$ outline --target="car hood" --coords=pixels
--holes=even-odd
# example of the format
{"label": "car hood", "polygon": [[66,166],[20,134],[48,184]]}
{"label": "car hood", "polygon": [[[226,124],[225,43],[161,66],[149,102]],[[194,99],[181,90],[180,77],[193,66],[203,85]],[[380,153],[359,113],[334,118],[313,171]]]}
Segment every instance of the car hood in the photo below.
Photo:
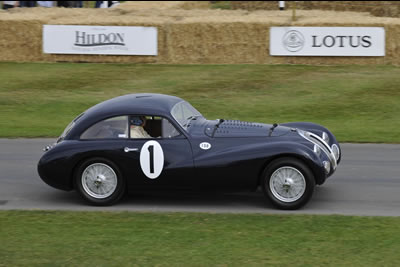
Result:
{"label": "car hood", "polygon": [[273,137],[282,136],[290,132],[291,128],[283,126],[278,126],[273,129],[273,125],[235,120],[224,120],[217,128],[218,121],[209,121],[205,127],[205,134],[210,137],[220,138],[225,137],[227,138],[232,137]]}

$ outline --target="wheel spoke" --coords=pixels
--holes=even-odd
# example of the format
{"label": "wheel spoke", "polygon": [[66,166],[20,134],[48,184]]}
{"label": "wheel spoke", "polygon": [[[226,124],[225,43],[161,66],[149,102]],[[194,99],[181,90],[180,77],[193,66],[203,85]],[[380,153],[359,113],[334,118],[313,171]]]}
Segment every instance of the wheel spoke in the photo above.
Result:
{"label": "wheel spoke", "polygon": [[298,170],[293,167],[289,166],[279,167],[271,176],[270,181],[270,188],[271,192],[278,200],[289,203],[297,201],[298,199],[302,197],[305,191],[306,186],[306,182],[304,177],[302,173]]}
{"label": "wheel spoke", "polygon": [[86,168],[82,174],[81,180],[84,191],[90,196],[97,199],[103,199],[108,197],[114,193],[117,187],[118,179],[117,181],[117,176],[113,169],[109,166],[105,164],[101,163],[95,163],[90,165]]}

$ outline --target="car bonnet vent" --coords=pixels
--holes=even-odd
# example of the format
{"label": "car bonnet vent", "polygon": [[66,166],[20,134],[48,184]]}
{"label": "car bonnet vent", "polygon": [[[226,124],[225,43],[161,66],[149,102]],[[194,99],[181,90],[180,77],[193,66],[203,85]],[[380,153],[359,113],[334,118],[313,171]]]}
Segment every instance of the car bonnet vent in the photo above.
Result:
{"label": "car bonnet vent", "polygon": [[247,122],[243,121],[235,120],[227,120],[219,127],[224,128],[234,128],[239,129],[256,128],[262,128],[262,125],[258,123]]}
{"label": "car bonnet vent", "polygon": [[142,95],[140,96],[136,96],[136,98],[141,98],[152,97],[149,95]]}
{"label": "car bonnet vent", "polygon": [[249,122],[242,121],[236,120],[225,120],[220,124],[216,130],[214,122],[210,123],[205,129],[205,132],[207,136],[219,138],[217,137],[264,137],[268,136],[268,132],[269,126],[265,124]]}

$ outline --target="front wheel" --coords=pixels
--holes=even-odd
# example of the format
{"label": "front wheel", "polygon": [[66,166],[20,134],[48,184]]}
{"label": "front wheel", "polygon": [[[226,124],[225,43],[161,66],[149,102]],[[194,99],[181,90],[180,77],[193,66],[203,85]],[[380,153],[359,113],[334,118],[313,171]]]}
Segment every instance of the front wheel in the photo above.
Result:
{"label": "front wheel", "polygon": [[262,189],[266,197],[271,201],[273,205],[281,209],[289,210],[298,209],[307,203],[311,197],[313,193],[315,185],[315,181],[314,176],[310,169],[301,161],[293,158],[281,158],[270,163],[264,172],[261,183]]}
{"label": "front wheel", "polygon": [[124,195],[125,189],[125,182],[116,165],[112,162],[103,158],[93,158],[85,161],[79,166],[75,174],[74,180],[75,182],[75,187],[81,196],[92,205],[102,206],[111,205],[118,201]]}

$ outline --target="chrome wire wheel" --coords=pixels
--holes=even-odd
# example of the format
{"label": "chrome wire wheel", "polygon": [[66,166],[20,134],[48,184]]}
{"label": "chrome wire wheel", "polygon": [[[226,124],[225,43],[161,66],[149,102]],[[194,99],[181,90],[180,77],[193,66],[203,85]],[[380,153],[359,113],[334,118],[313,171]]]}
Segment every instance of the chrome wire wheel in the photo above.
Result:
{"label": "chrome wire wheel", "polygon": [[273,172],[269,181],[269,187],[273,196],[277,199],[283,202],[287,203],[291,203],[296,201],[300,199],[304,194],[306,190],[306,181],[302,173],[297,169],[293,167],[288,166],[284,166],[277,169]]}
{"label": "chrome wire wheel", "polygon": [[109,166],[103,163],[93,163],[87,167],[82,173],[81,179],[81,183],[84,191],[90,196],[97,199],[104,199],[112,195],[115,191],[117,187],[118,183],[118,179],[116,174],[114,170]]}

